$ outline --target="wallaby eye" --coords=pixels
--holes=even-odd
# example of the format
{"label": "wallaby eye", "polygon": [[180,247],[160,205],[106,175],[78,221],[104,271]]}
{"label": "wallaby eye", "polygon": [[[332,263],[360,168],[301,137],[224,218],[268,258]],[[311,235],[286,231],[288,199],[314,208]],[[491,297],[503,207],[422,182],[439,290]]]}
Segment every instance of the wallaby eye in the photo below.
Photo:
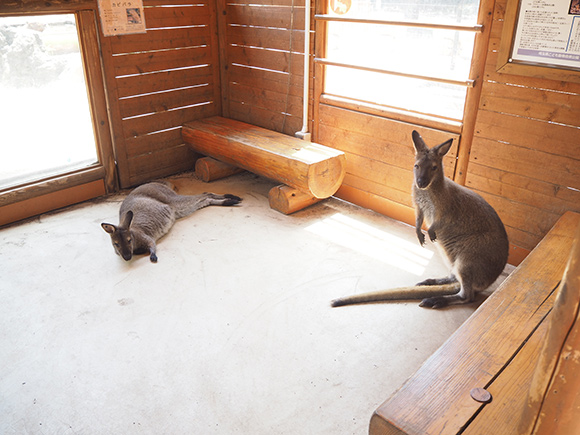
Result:
{"label": "wallaby eye", "polygon": [[114,242],[114,246],[117,247],[119,247],[120,246],[118,242]]}
{"label": "wallaby eye", "polygon": [[418,163],[417,165],[416,163],[414,166],[415,169],[418,169],[419,167]]}
{"label": "wallaby eye", "polygon": [[433,165],[432,168],[432,170],[437,170],[437,166],[435,165]]}
{"label": "wallaby eye", "polygon": [[132,239],[131,238],[127,238],[127,243],[131,243]]}

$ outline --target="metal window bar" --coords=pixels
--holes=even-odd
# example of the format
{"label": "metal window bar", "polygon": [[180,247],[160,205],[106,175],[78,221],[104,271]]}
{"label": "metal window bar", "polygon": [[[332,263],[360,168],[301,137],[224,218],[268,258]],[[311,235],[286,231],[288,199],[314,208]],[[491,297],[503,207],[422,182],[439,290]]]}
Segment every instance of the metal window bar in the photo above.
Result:
{"label": "metal window bar", "polygon": [[373,72],[397,76],[418,79],[466,87],[473,87],[475,83],[475,80],[455,80],[438,77],[428,76],[401,72],[357,65],[332,61],[324,58],[315,58],[313,61],[322,65],[342,67],[364,71]]}
{"label": "metal window bar", "polygon": [[339,17],[331,15],[321,14],[315,14],[314,19],[320,21],[328,21],[341,22],[384,25],[397,26],[414,27],[432,29],[454,30],[459,31],[464,31],[481,33],[483,30],[483,26],[479,24],[469,26],[459,25],[453,25],[434,23],[426,23],[406,21],[400,21],[382,20],[351,17]]}
{"label": "metal window bar", "polygon": [[[470,26],[451,25],[432,23],[424,23],[404,21],[395,21],[358,18],[337,17],[332,15],[320,14],[316,14],[314,18],[319,21],[336,22],[341,22],[398,26],[414,27],[432,29],[437,29],[475,32],[479,33],[483,31],[483,26],[478,24]],[[336,62],[326,58],[315,57],[314,62],[324,65],[341,67],[385,74],[397,76],[424,80],[466,87],[474,87],[475,80],[465,80],[463,81],[423,75],[406,73],[402,72],[369,67],[340,62]]]}

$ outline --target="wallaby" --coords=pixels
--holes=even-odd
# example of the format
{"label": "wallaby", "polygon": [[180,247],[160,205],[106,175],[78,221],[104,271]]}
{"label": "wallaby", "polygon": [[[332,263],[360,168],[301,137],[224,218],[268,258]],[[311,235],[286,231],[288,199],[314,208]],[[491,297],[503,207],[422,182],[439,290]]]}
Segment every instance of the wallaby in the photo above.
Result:
{"label": "wallaby", "polygon": [[407,287],[357,295],[333,301],[331,306],[339,306],[360,303],[391,300],[423,299],[420,307],[439,308],[452,304],[471,303],[474,299],[475,293],[486,289],[498,278],[506,266],[509,250],[509,242],[503,223],[495,211],[481,196],[445,177],[443,169],[442,160],[451,147],[452,139],[429,149],[417,131],[412,131],[412,137],[415,149],[414,180],[412,192],[416,215],[415,228],[420,244],[424,246],[425,236],[421,230],[424,220],[427,224],[429,237],[432,242],[438,241],[436,245],[451,268],[451,276],[439,279],[428,279],[419,283],[414,287]]}
{"label": "wallaby", "polygon": [[127,261],[132,259],[133,254],[140,254],[149,253],[151,262],[157,262],[156,247],[156,241],[169,231],[177,219],[187,216],[200,209],[210,205],[231,206],[239,203],[243,199],[231,194],[219,195],[211,193],[205,193],[197,195],[179,195],[172,188],[170,183],[164,182],[152,182],[140,186],[133,190],[125,199],[121,205],[119,214],[120,222],[118,226],[106,223],[101,224],[102,228],[109,234],[116,253]]}

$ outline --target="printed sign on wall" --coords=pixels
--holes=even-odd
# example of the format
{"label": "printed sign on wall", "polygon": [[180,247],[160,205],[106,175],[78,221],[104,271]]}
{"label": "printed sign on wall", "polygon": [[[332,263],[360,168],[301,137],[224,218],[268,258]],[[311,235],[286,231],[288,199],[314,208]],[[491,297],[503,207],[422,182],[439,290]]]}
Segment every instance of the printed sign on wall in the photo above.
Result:
{"label": "printed sign on wall", "polygon": [[554,66],[580,68],[580,0],[521,0],[512,54],[512,59]]}
{"label": "printed sign on wall", "polygon": [[110,36],[126,34],[141,33],[145,33],[146,31],[142,0],[98,0],[99,11],[101,19],[102,30],[105,36]]}

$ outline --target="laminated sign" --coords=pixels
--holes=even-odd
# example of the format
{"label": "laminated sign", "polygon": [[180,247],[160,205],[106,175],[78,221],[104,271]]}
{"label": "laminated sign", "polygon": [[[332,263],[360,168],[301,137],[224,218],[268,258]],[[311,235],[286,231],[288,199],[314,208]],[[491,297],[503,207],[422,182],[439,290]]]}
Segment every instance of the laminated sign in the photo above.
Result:
{"label": "laminated sign", "polygon": [[99,11],[101,20],[102,29],[105,36],[139,33],[145,33],[146,31],[142,0],[98,0]]}
{"label": "laminated sign", "polygon": [[559,67],[580,68],[580,0],[521,0],[519,11],[512,58],[517,60]]}

